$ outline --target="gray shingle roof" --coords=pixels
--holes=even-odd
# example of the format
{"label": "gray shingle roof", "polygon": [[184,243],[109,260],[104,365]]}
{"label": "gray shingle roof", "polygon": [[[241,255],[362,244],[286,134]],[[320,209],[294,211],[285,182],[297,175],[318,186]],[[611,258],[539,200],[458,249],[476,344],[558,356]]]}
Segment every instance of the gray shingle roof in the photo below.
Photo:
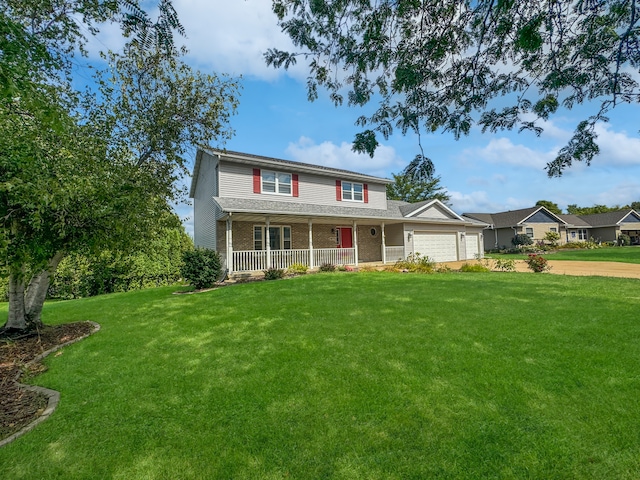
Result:
{"label": "gray shingle roof", "polygon": [[596,227],[614,226],[623,220],[632,210],[630,209],[626,209],[624,210],[620,210],[597,214],[587,215],[580,215],[579,217],[589,225]]}
{"label": "gray shingle roof", "polygon": [[[414,206],[411,211],[415,210],[415,204],[410,204],[406,202],[387,200],[387,209],[378,209],[297,203],[267,200],[259,200],[240,198],[214,197],[214,201],[218,204],[223,211],[236,213],[279,214],[319,217],[333,217],[371,219],[398,221],[408,221],[422,223],[433,223],[435,219],[422,218],[406,218],[400,208],[410,205]],[[460,220],[454,219],[448,220],[436,219],[437,223],[452,223],[461,224]],[[478,225],[477,221],[465,219],[466,222]]]}
{"label": "gray shingle roof", "polygon": [[387,184],[393,181],[389,179],[375,176],[356,172],[344,169],[335,168],[288,160],[227,150],[209,149],[203,149],[211,155],[219,155],[224,156],[226,161],[248,161],[257,165],[266,163],[269,165],[281,165],[288,168],[302,168],[312,170],[326,175],[355,177],[366,181]]}
{"label": "gray shingle roof", "polygon": [[503,212],[489,214],[475,213],[464,213],[463,216],[474,218],[489,224],[493,224],[495,228],[502,228],[516,226],[524,220],[543,207],[537,206],[528,208]]}
{"label": "gray shingle roof", "polygon": [[591,225],[586,221],[579,216],[575,215],[567,214],[562,214],[564,215],[559,215],[569,226],[584,227],[590,227]]}

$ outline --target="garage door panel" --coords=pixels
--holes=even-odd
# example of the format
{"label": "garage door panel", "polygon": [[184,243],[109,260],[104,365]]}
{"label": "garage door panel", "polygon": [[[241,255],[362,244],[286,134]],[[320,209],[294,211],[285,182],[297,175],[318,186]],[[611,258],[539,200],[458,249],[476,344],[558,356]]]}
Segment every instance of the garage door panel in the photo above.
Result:
{"label": "garage door panel", "polygon": [[479,234],[467,234],[465,238],[465,242],[466,258],[469,259],[474,259],[479,253]]}
{"label": "garage door panel", "polygon": [[456,241],[457,237],[457,233],[439,233],[415,232],[414,237],[414,251],[422,256],[426,256],[437,262],[441,262],[454,261],[458,260],[457,245]]}

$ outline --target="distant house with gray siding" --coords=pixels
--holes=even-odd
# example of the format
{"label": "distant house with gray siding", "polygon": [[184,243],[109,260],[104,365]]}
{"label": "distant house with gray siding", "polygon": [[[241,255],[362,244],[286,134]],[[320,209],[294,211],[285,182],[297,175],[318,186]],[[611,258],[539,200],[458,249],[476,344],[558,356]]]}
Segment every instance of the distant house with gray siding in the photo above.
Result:
{"label": "distant house with gray siding", "polygon": [[630,236],[633,243],[640,244],[640,215],[632,209],[626,209],[594,215],[556,215],[541,205],[529,208],[495,213],[464,213],[465,217],[472,218],[487,224],[484,234],[484,251],[512,247],[511,241],[516,234],[526,234],[535,242],[543,240],[548,231],[557,232],[560,236],[559,243],[576,242],[585,242],[591,240],[605,242],[616,241],[620,234],[626,234]]}

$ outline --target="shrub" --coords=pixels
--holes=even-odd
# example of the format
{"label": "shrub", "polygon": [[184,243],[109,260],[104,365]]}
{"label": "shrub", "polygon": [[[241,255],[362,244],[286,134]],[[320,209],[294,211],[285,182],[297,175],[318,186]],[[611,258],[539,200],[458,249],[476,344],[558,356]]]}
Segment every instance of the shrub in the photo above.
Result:
{"label": "shrub", "polygon": [[182,256],[183,262],[181,269],[182,276],[186,280],[196,289],[201,289],[211,287],[221,277],[221,263],[219,255],[216,251],[203,248],[196,248],[193,250],[185,251]]}
{"label": "shrub", "polygon": [[410,272],[427,273],[433,273],[435,269],[435,263],[426,256],[422,257],[419,253],[414,253],[409,255],[406,260],[403,260],[396,262],[395,267],[396,269],[409,271]]}
{"label": "shrub", "polygon": [[288,269],[288,273],[296,275],[302,275],[306,274],[308,270],[308,266],[304,264],[300,263],[295,263],[291,265],[290,265]]}
{"label": "shrub", "polygon": [[511,241],[514,246],[521,246],[532,245],[533,243],[533,239],[527,235],[525,234],[518,234],[513,237]]}
{"label": "shrub", "polygon": [[515,260],[511,259],[498,259],[496,260],[495,261],[495,268],[501,271],[506,272],[510,272],[515,271]]}
{"label": "shrub", "polygon": [[618,237],[617,241],[617,245],[620,246],[627,246],[631,245],[631,240],[629,235],[625,234],[620,234]]}
{"label": "shrub", "polygon": [[336,266],[330,263],[324,263],[319,267],[319,271],[324,272],[332,272],[336,270]]}
{"label": "shrub", "polygon": [[285,271],[282,269],[273,268],[269,268],[269,269],[263,271],[264,273],[264,279],[267,280],[272,280],[281,279],[285,276]]}
{"label": "shrub", "polygon": [[448,273],[452,272],[452,268],[447,265],[440,265],[436,268],[436,272],[439,273]]}
{"label": "shrub", "polygon": [[553,246],[556,246],[561,237],[559,233],[557,232],[550,231],[546,232],[545,237],[544,239],[548,242]]}
{"label": "shrub", "polygon": [[525,261],[530,269],[534,272],[539,273],[549,270],[551,268],[548,264],[547,259],[540,255],[530,254]]}
{"label": "shrub", "polygon": [[460,271],[463,272],[488,272],[491,270],[482,264],[471,264],[465,263],[460,267]]}

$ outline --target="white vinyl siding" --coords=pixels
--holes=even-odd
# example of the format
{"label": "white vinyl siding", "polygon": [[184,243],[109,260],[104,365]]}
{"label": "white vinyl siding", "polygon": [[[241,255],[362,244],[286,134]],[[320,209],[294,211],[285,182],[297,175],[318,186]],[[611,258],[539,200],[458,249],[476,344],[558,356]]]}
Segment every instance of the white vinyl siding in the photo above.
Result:
{"label": "white vinyl siding", "polygon": [[217,183],[216,174],[218,170],[217,165],[217,159],[203,152],[201,160],[194,198],[194,246],[212,249],[216,249],[217,238],[216,223],[217,210],[213,198],[217,190]]}
{"label": "white vinyl siding", "polygon": [[[317,205],[340,206],[346,205],[336,199],[336,180],[348,181],[334,175],[318,175],[301,172],[297,172],[292,168],[291,173],[298,174],[299,182],[299,197],[284,195],[270,197],[253,193],[253,168],[262,168],[256,165],[241,164],[230,162],[225,162],[223,157],[220,163],[220,183],[219,196],[231,198],[265,199],[269,198],[277,201]],[[385,184],[379,184],[370,182],[353,182],[362,184],[367,183],[368,187],[368,203],[358,203],[357,208],[386,209],[386,189]],[[273,169],[265,168],[264,171],[274,171]]]}

